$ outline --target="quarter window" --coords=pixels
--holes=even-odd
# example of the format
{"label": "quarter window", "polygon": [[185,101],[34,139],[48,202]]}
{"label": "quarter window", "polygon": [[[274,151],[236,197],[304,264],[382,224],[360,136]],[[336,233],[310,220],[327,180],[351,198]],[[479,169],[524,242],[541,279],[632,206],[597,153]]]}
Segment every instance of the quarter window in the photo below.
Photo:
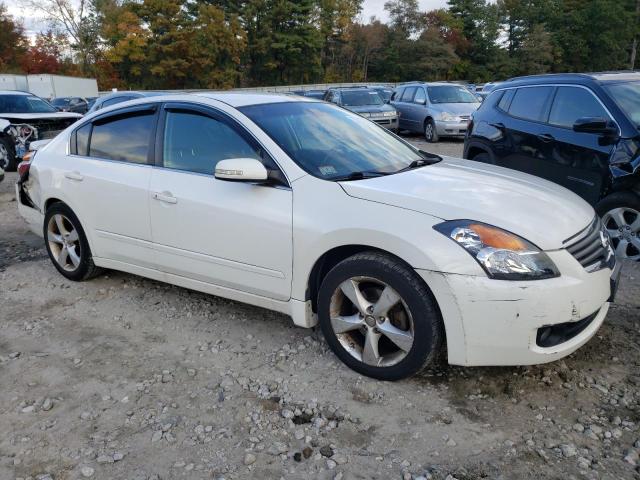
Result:
{"label": "quarter window", "polygon": [[174,111],[169,111],[166,116],[163,152],[164,167],[168,168],[212,175],[219,160],[234,158],[254,158],[262,161],[259,150],[251,145],[232,127],[223,121],[196,112]]}
{"label": "quarter window", "polygon": [[599,117],[607,119],[610,118],[606,111],[590,91],[582,88],[572,87],[558,87],[550,113],[549,122],[554,125],[571,128],[578,119],[584,117]]}
{"label": "quarter window", "polygon": [[94,123],[90,142],[89,155],[93,157],[143,164],[147,164],[155,116],[155,112],[140,112],[126,116],[111,117],[101,122]]}
{"label": "quarter window", "polygon": [[92,126],[90,122],[76,131],[76,150],[74,153],[81,156],[87,156],[88,154],[89,140]]}
{"label": "quarter window", "polygon": [[551,95],[553,91],[554,87],[548,86],[541,86],[539,87],[533,87],[519,88],[516,92],[511,103],[509,110],[510,115],[524,119],[541,122],[546,121],[546,114]]}
{"label": "quarter window", "polygon": [[423,88],[418,88],[415,95],[414,99],[414,103],[423,104],[427,103],[426,102],[426,96],[425,92]]}
{"label": "quarter window", "polygon": [[505,112],[509,111],[509,108],[515,92],[514,88],[509,90],[506,90],[502,96],[498,104],[498,108]]}

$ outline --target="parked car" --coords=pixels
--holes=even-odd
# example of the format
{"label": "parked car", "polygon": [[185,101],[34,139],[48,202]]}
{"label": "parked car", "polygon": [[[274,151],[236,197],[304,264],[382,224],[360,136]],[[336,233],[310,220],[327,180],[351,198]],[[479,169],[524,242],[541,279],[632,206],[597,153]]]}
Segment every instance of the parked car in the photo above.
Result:
{"label": "parked car", "polygon": [[83,114],[87,113],[88,109],[88,102],[86,99],[79,97],[59,97],[52,99],[51,104],[59,110],[65,112],[73,112]]}
{"label": "parked car", "polygon": [[162,95],[165,92],[139,91],[120,91],[98,97],[88,111],[90,113],[130,100],[152,96]]}
{"label": "parked car", "polygon": [[472,125],[465,142],[464,157],[524,171],[553,181],[573,191],[594,206],[610,233],[618,256],[640,261],[640,131],[640,73],[619,73],[543,75],[514,79],[498,86],[474,115]]}
{"label": "parked car", "polygon": [[365,87],[346,87],[344,88],[330,88],[325,95],[324,100],[339,105],[372,121],[385,128],[395,131],[398,129],[398,113],[396,109],[390,105],[385,103],[376,90]]}
{"label": "parked car", "polygon": [[291,92],[299,96],[303,96],[316,99],[321,100],[323,99],[326,92],[326,90],[316,89],[312,89],[314,90],[298,90]]}
{"label": "parked car", "polygon": [[2,167],[0,167],[0,182],[5,179],[4,178],[5,174],[4,171]]}
{"label": "parked car", "polygon": [[399,86],[395,89],[390,102],[398,111],[400,115],[399,129],[423,133],[427,142],[438,142],[440,137],[464,137],[471,114],[480,106],[479,100],[465,86],[447,83],[434,83],[414,82]]}
{"label": "parked car", "polygon": [[[285,95],[205,93],[146,98],[87,116],[39,150],[21,170],[23,181],[17,186],[18,209],[32,229],[45,237],[46,249],[56,269],[68,280],[87,280],[105,268],[116,269],[286,313],[302,328],[319,324],[330,347],[343,362],[360,373],[389,381],[409,376],[430,363],[445,344],[449,363],[463,365],[508,365],[550,362],[572,353],[596,334],[607,313],[617,271],[608,238],[591,206],[566,189],[536,177],[492,166],[428,154],[352,112],[327,103]],[[582,256],[586,249],[597,255]]]}
{"label": "parked car", "polygon": [[92,108],[96,101],[98,97],[88,97],[86,98],[87,102],[87,113]]}
{"label": "parked car", "polygon": [[29,148],[30,141],[52,138],[58,133],[76,121],[81,115],[69,112],[61,112],[44,100],[29,93],[17,91],[0,91],[0,167],[7,171],[14,171],[19,160]]}

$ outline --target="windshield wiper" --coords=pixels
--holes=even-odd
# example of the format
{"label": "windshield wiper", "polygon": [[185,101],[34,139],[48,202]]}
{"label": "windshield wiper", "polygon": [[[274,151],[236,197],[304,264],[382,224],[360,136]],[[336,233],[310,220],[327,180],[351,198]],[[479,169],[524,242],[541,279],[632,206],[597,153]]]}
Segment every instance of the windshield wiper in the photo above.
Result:
{"label": "windshield wiper", "polygon": [[386,172],[372,171],[355,171],[343,176],[330,177],[330,180],[337,181],[349,181],[360,180],[368,178],[373,178],[390,174]]}
{"label": "windshield wiper", "polygon": [[395,172],[395,173],[399,173],[421,167],[434,164],[439,162],[443,159],[439,156],[422,150],[419,150],[419,153],[424,157],[413,161],[408,165]]}

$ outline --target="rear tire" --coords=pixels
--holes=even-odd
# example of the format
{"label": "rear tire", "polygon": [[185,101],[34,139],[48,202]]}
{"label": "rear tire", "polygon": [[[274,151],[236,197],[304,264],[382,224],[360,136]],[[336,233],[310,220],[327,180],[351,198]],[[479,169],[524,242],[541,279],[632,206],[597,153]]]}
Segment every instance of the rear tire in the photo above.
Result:
{"label": "rear tire", "polygon": [[100,274],[103,270],[95,265],[85,233],[76,215],[66,204],[59,202],[48,208],[45,215],[43,231],[47,251],[52,262],[58,271],[66,278],[73,281],[81,281],[90,279]]}
{"label": "rear tire", "polygon": [[17,167],[15,152],[15,147],[13,143],[10,138],[4,137],[0,137],[0,167],[6,171],[16,171]]}
{"label": "rear tire", "polygon": [[616,192],[602,199],[596,206],[596,210],[598,214],[602,219],[605,227],[609,232],[614,249],[617,257],[621,259],[627,259],[635,261],[640,261],[640,197],[633,192],[627,191],[625,192]]}
{"label": "rear tire", "polygon": [[320,327],[327,342],[334,353],[350,368],[363,375],[382,380],[398,380],[416,374],[437,358],[444,340],[444,331],[439,310],[430,291],[413,269],[398,259],[386,254],[371,251],[354,255],[337,264],[324,278],[318,294],[318,313]]}
{"label": "rear tire", "polygon": [[429,118],[425,123],[424,128],[424,135],[427,142],[432,143],[436,143],[440,140],[437,132],[436,125],[433,119]]}

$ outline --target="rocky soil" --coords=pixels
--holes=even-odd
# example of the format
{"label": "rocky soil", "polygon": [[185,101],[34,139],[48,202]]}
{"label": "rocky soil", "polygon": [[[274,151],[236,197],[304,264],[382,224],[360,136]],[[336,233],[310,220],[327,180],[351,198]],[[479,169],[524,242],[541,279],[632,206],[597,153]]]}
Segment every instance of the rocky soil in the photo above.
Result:
{"label": "rocky soil", "polygon": [[[345,368],[328,349],[319,332],[297,328],[283,315],[117,272],[83,283],[67,282],[48,261],[41,240],[29,233],[17,213],[12,191],[15,175],[8,174],[0,189],[0,479],[281,479],[616,479],[640,478],[640,295],[640,265],[625,264],[618,298],[599,334],[583,348],[563,361],[538,367],[496,368],[438,367],[407,381],[386,384],[362,377]],[[450,154],[462,148],[458,142],[437,145]]]}

